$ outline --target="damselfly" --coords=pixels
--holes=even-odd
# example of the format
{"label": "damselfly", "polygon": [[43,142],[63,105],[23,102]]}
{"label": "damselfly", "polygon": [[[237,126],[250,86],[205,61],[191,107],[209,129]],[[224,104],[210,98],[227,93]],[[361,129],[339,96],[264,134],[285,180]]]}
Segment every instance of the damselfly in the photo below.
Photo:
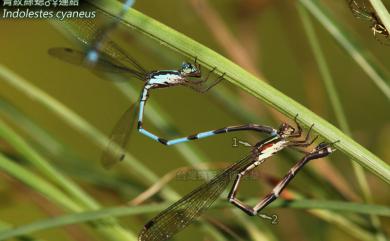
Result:
{"label": "damselfly", "polygon": [[369,22],[370,22],[370,27],[375,38],[377,40],[381,43],[385,45],[390,45],[390,37],[389,32],[381,21],[377,15],[375,11],[371,6],[370,3],[367,3],[366,0],[348,0],[349,1],[348,3],[351,10],[353,14],[356,18],[365,20]]}
{"label": "damselfly", "polygon": [[[143,118],[145,106],[152,89],[156,89],[177,86],[187,86],[199,92],[204,93],[217,84],[223,79],[224,73],[212,81],[208,81],[211,73],[215,71],[215,68],[209,71],[205,78],[202,78],[201,67],[196,58],[194,63],[184,62],[178,70],[164,70],[148,71],[144,68],[133,58],[129,55],[112,40],[107,35],[104,40],[100,44],[98,58],[92,62],[87,58],[85,52],[67,48],[53,48],[49,50],[49,54],[62,60],[73,64],[89,68],[95,71],[115,73],[123,75],[129,78],[136,78],[145,82],[139,101],[138,123],[137,128],[139,132],[148,137],[165,145],[174,145],[192,140],[204,138],[223,133],[249,130],[271,134],[275,134],[276,130],[271,127],[252,124],[233,126],[202,132],[185,137],[168,140],[160,137],[143,128]],[[88,47],[93,44],[99,34],[100,29],[95,20],[82,19],[84,20],[69,19],[64,21],[66,23],[69,30],[74,36]],[[112,132],[111,137],[111,142],[108,146],[117,146],[124,147],[131,130],[129,127],[133,113],[130,107],[122,116]],[[115,148],[114,152],[109,148],[103,154],[102,161],[104,166],[108,167],[123,159],[123,153]],[[106,17],[112,16],[96,8],[96,11]]]}
{"label": "damselfly", "polygon": [[298,147],[306,147],[312,144],[317,137],[310,140],[310,129],[304,140],[296,140],[301,136],[302,130],[298,124],[296,129],[284,122],[275,135],[257,143],[252,150],[251,154],[236,163],[206,183],[202,185],[163,211],[146,224],[140,234],[138,240],[141,241],[162,241],[170,239],[174,235],[189,225],[194,219],[202,214],[221,194],[226,188],[230,182],[231,178],[235,178],[230,192],[228,196],[228,200],[247,214],[252,216],[260,214],[258,212],[274,201],[302,167],[311,160],[324,157],[335,151],[333,147],[333,143],[321,143],[310,152],[300,151],[305,153],[305,156],[293,166],[280,182],[273,188],[272,192],[265,196],[259,203],[252,207],[249,206],[237,198],[237,193],[242,177],[276,153],[287,147],[297,148]]}

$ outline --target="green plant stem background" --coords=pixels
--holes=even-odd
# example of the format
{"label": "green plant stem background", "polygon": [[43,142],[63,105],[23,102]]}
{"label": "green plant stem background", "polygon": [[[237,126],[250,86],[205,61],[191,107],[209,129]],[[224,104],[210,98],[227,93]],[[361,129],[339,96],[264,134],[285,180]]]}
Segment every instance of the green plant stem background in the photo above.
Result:
{"label": "green plant stem background", "polygon": [[[107,178],[107,173],[100,174],[95,166],[82,166],[85,160],[56,137],[50,137],[50,131],[31,122],[30,116],[19,113],[5,100],[0,100],[0,110],[12,125],[8,126],[7,122],[0,121],[0,135],[15,151],[15,156],[0,155],[0,169],[29,187],[57,206],[64,213],[57,217],[39,220],[15,228],[0,219],[0,240],[16,237],[20,240],[38,240],[26,235],[51,228],[64,226],[77,223],[85,223],[104,240],[136,240],[136,234],[143,221],[137,217],[161,211],[182,195],[176,191],[177,187],[169,183],[164,185],[158,194],[160,204],[147,204],[136,207],[121,207],[105,208],[94,198],[97,194],[79,184],[107,185],[121,195],[124,200],[137,195],[149,186],[160,181],[159,168],[151,168],[129,152],[123,164],[135,178],[123,181]],[[295,197],[294,202],[278,201],[271,207],[301,208],[321,220],[334,225],[356,239],[363,240],[387,240],[378,218],[389,217],[389,206],[374,205],[361,166],[386,182],[382,183],[386,188],[390,180],[389,165],[350,138],[351,132],[346,119],[342,100],[337,100],[336,83],[332,84],[332,71],[328,69],[317,44],[322,43],[306,28],[308,39],[314,50],[317,63],[329,94],[341,131],[303,106],[245,70],[226,58],[186,36],[132,8],[123,20],[127,26],[140,32],[147,38],[156,40],[160,45],[155,52],[156,56],[161,49],[169,48],[191,59],[196,56],[202,65],[210,69],[216,66],[218,74],[226,73],[227,79],[239,89],[244,90],[269,106],[290,117],[295,116],[298,112],[300,121],[309,126],[314,123],[316,132],[329,141],[340,140],[336,147],[354,160],[357,174],[357,179],[367,204],[354,203],[346,201],[330,201],[345,196],[342,192],[326,185],[318,174],[309,167],[301,174],[305,181],[315,187],[311,192],[316,195],[327,200],[306,200],[311,197],[294,193]],[[299,4],[329,33],[346,53],[350,56],[369,78],[385,98],[390,99],[389,74],[382,64],[369,52],[337,21],[337,17],[317,0],[299,0]],[[103,133],[76,112],[43,90],[42,86],[32,84],[26,74],[18,73],[15,66],[11,68],[4,64],[0,64],[0,80],[38,104],[46,108],[64,122],[90,140],[97,148],[103,148],[108,140]],[[231,219],[240,223],[240,227],[247,232],[251,240],[279,240],[274,234],[256,222],[236,210],[231,210]],[[173,134],[181,133],[170,125],[175,122],[153,99],[148,105],[146,114],[151,124],[164,132],[169,129]],[[237,96],[222,88],[211,93],[227,108],[241,118],[243,122],[259,121],[257,115],[240,108],[235,100]],[[208,163],[215,159],[197,148],[194,143],[171,148],[190,165],[196,166],[204,162]],[[223,234],[206,218],[201,220],[201,228],[215,240],[230,240],[229,236]],[[115,14],[122,7],[114,1],[103,0],[90,2],[110,13]],[[139,91],[127,83],[115,84],[128,100],[136,100]],[[380,0],[370,0],[387,27],[390,21],[387,11],[379,11],[384,7]],[[132,222],[124,228],[113,218],[130,215]],[[220,202],[213,209],[233,207],[225,202]],[[166,158],[162,155],[156,162],[161,164]],[[366,221],[361,214],[368,214],[372,218]],[[209,141],[207,150],[213,149]],[[368,226],[373,227],[376,231],[368,230]],[[16,134],[22,129],[23,135]],[[161,147],[166,153],[170,150]],[[253,204],[257,200],[249,200]],[[75,177],[79,182],[72,181]],[[64,158],[60,161],[55,159]]]}

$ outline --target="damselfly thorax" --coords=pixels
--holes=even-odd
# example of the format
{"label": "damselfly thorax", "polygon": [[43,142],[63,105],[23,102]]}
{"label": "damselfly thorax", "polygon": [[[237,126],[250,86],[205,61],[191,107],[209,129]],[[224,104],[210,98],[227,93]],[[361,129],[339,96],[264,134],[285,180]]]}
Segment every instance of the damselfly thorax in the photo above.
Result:
{"label": "damselfly thorax", "polygon": [[279,138],[275,138],[271,141],[263,144],[261,146],[256,149],[256,151],[258,154],[257,159],[262,162],[263,160],[268,158],[272,156],[276,153],[283,149],[287,146],[289,141]]}

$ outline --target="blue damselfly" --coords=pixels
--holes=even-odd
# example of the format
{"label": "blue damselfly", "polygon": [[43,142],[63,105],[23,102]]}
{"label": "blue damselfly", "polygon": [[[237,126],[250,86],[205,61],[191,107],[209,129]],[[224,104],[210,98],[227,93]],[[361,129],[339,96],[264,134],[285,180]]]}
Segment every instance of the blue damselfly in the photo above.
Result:
{"label": "blue damselfly", "polygon": [[[89,68],[96,72],[108,72],[123,75],[128,78],[135,78],[144,81],[144,86],[140,94],[137,127],[140,133],[156,141],[165,145],[174,145],[192,140],[204,138],[219,134],[238,131],[245,131],[249,130],[271,134],[275,134],[277,130],[273,129],[272,127],[253,124],[230,126],[210,131],[205,131],[184,137],[168,140],[152,133],[143,127],[143,119],[145,106],[152,90],[155,89],[177,86],[185,86],[195,90],[200,93],[204,93],[217,84],[223,79],[224,73],[212,81],[208,81],[210,76],[215,71],[215,67],[209,71],[205,78],[202,78],[201,67],[196,58],[193,63],[187,62],[183,62],[178,70],[162,70],[148,71],[144,68],[133,58],[108,36],[105,36],[103,41],[99,41],[99,50],[95,49],[98,53],[98,57],[92,61],[86,57],[86,51],[81,51],[69,48],[53,48],[49,50],[49,54],[62,60],[73,64]],[[78,40],[84,44],[87,51],[94,44],[99,35],[101,30],[94,20],[82,19],[84,20],[74,20],[70,19],[65,21],[69,30]],[[129,127],[133,113],[130,107],[122,116],[112,132],[110,147],[112,143],[123,148],[131,130]],[[102,161],[104,166],[108,167],[123,159],[123,154],[119,151],[112,151],[107,147],[107,151],[103,153]],[[112,20],[112,16],[102,10],[96,9],[97,13]]]}

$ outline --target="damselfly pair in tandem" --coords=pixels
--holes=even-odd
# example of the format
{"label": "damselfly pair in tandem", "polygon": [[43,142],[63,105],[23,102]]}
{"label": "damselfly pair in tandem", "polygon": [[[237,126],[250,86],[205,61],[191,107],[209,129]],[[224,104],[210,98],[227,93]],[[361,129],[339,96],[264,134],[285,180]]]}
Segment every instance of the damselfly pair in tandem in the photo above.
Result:
{"label": "damselfly pair in tandem", "polygon": [[[201,92],[205,92],[222,80],[223,74],[209,83],[209,76],[215,69],[211,70],[203,80],[201,76],[200,66],[195,59],[194,63],[183,62],[179,70],[167,70],[147,71],[106,35],[107,28],[101,34],[101,29],[94,27],[93,22],[85,22],[80,26],[81,21],[68,20],[72,33],[82,42],[93,49],[86,52],[67,48],[54,48],[49,50],[50,54],[68,62],[90,68],[96,71],[110,72],[127,75],[141,80],[145,82],[139,101],[138,130],[148,137],[165,145],[173,145],[192,140],[235,131],[253,131],[267,133],[270,137],[254,145],[251,154],[234,164],[207,183],[196,189],[148,222],[140,233],[139,241],[161,241],[169,239],[175,234],[190,224],[195,218],[199,216],[217,199],[230,183],[231,177],[235,178],[233,185],[228,197],[229,201],[249,215],[258,215],[260,211],[278,197],[281,192],[293,178],[298,171],[309,161],[327,156],[335,150],[332,143],[321,143],[309,152],[301,151],[305,153],[304,157],[299,161],[265,198],[252,208],[237,198],[237,192],[243,176],[275,154],[287,147],[297,148],[310,146],[316,139],[310,139],[311,127],[305,138],[301,141],[302,129],[296,120],[296,129],[284,122],[278,130],[268,126],[252,124],[232,126],[196,134],[186,137],[169,140],[164,139],[144,129],[142,124],[145,104],[149,96],[150,90],[181,85],[187,86]],[[113,145],[121,147],[113,153],[110,149],[102,157],[103,164],[108,167],[124,158],[121,150],[126,144],[131,128],[131,120],[133,113],[130,108],[123,116],[114,129],[109,146]],[[109,17],[109,14],[99,10],[103,14]],[[112,26],[118,23],[113,20]]]}

